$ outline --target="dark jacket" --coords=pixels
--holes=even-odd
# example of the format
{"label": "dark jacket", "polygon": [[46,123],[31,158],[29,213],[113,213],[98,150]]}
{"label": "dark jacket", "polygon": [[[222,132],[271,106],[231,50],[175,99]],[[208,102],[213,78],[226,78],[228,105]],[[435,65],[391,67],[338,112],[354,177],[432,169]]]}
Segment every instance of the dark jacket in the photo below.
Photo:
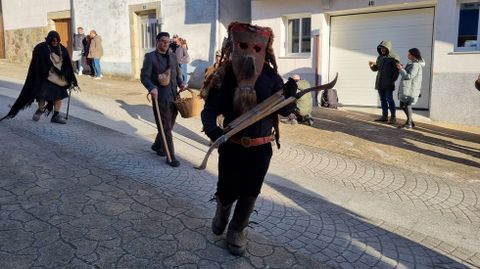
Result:
{"label": "dark jacket", "polygon": [[[35,46],[25,82],[20,94],[8,114],[2,119],[15,117],[18,112],[28,106],[30,106],[35,99],[37,93],[40,89],[42,82],[47,80],[49,72],[53,65],[50,59],[50,51],[47,42],[42,42]],[[57,71],[70,83],[67,87],[78,85],[73,69],[71,60],[68,51],[63,45],[59,44],[63,58],[62,69]],[[48,103],[46,107],[50,110],[52,104]]]}
{"label": "dark jacket", "polygon": [[477,80],[476,79],[475,84],[476,89],[480,91],[480,80]]}
{"label": "dark jacket", "polygon": [[[387,41],[383,41],[378,45],[377,49],[379,56],[377,57],[376,64],[371,67],[371,70],[377,72],[376,80],[375,85],[375,89],[380,90],[384,90],[395,91],[395,81],[398,79],[399,73],[398,69],[396,67],[396,63],[400,61],[399,57],[393,50],[391,41]],[[381,47],[385,47],[387,49],[387,53],[384,55],[381,54]]]}
{"label": "dark jacket", "polygon": [[84,47],[83,41],[86,36],[85,34],[74,34],[73,43],[73,50],[76,51],[82,51],[83,53]]}
{"label": "dark jacket", "polygon": [[[226,73],[220,89],[212,89],[209,93],[203,110],[201,115],[204,131],[209,138],[214,141],[223,134],[222,128],[218,127],[216,119],[219,114],[225,117],[222,125],[226,126],[240,115],[236,114],[233,109],[233,99],[236,86],[236,80],[231,68]],[[257,99],[257,103],[260,103],[278,91],[284,89],[284,83],[280,76],[269,66],[265,65],[262,72],[255,83],[255,88]],[[271,135],[275,119],[279,116],[275,113],[248,127],[236,135],[238,137],[246,136],[252,138],[265,137]],[[293,112],[294,104],[279,111],[281,115],[286,116]],[[293,90],[296,91],[296,84]]]}
{"label": "dark jacket", "polygon": [[[177,92],[177,87],[183,83],[180,66],[179,68],[176,56],[173,52],[169,51],[168,54],[168,58],[163,56],[156,50],[145,54],[144,60],[140,76],[142,83],[149,92],[157,87],[158,93],[158,100],[162,102],[173,102],[178,93]],[[166,86],[160,86],[158,79],[158,75],[164,72],[170,67],[170,85]]]}

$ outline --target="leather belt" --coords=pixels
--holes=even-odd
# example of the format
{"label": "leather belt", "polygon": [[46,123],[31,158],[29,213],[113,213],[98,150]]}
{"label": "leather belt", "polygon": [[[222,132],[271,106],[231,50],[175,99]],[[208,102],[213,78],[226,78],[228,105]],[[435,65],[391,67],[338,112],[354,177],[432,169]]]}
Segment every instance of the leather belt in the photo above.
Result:
{"label": "leather belt", "polygon": [[229,141],[233,143],[241,145],[246,148],[254,146],[258,146],[269,143],[275,140],[273,136],[268,136],[266,137],[255,138],[243,137],[239,138],[235,137],[230,138]]}

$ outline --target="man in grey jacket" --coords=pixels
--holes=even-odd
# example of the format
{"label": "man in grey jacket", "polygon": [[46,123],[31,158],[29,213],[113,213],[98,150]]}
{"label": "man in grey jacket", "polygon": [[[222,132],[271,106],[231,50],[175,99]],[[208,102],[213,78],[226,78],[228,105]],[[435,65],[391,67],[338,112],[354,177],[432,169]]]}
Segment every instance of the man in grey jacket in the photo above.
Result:
{"label": "man in grey jacket", "polygon": [[[163,144],[162,134],[158,133],[154,143],[151,148],[161,156],[166,156],[165,146],[168,146],[171,157],[171,161],[166,163],[173,167],[177,167],[181,164],[175,157],[172,130],[178,113],[174,101],[178,94],[177,89],[178,86],[182,92],[185,87],[182,80],[182,73],[177,61],[176,54],[169,50],[170,36],[168,32],[160,32],[156,38],[156,50],[145,54],[143,65],[141,72],[141,81],[152,97],[157,99],[166,139],[167,145]],[[156,109],[153,107],[154,114],[158,130],[160,133],[160,122],[155,112]],[[155,102],[152,103],[155,106]]]}
{"label": "man in grey jacket", "polygon": [[76,71],[78,75],[82,75],[83,69],[83,60],[84,46],[82,41],[83,41],[86,36],[85,36],[83,27],[78,27],[77,30],[77,34],[74,34],[73,43],[73,48],[72,61],[74,61],[76,66]]}

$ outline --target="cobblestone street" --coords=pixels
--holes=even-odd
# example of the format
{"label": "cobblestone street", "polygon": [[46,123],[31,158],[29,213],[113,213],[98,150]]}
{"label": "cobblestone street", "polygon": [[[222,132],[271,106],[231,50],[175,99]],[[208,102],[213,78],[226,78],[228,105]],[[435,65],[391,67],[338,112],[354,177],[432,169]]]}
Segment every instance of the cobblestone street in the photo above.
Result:
{"label": "cobblestone street", "polygon": [[[37,122],[32,122],[33,107],[19,113],[18,117],[0,122],[0,268],[349,268],[480,268],[480,132],[475,128],[450,137],[449,148],[436,149],[433,143],[410,154],[411,148],[385,144],[368,135],[398,131],[378,125],[362,125],[363,134],[353,138],[346,136],[358,133],[354,128],[369,117],[357,112],[315,110],[315,127],[282,125],[282,149],[275,149],[270,170],[253,214],[246,256],[240,258],[229,255],[224,246],[224,236],[214,236],[210,230],[210,220],[214,213],[214,203],[209,201],[215,191],[217,155],[213,155],[205,172],[194,169],[206,152],[208,140],[202,133],[200,119],[179,119],[175,129],[176,150],[182,164],[177,170],[169,166],[149,149],[155,131],[153,116],[138,82],[104,79],[98,83],[81,77],[82,94],[73,94],[71,116],[66,126],[56,125],[44,118]],[[4,64],[0,70],[10,77],[0,77],[0,115],[4,115],[18,94],[21,81],[21,70],[8,70]],[[422,141],[431,141],[422,130],[436,123],[428,122],[420,124],[419,131],[412,131],[408,138],[424,137]],[[333,123],[345,125],[341,133],[327,132]],[[461,153],[448,153],[454,147],[462,148]],[[322,147],[320,140],[332,140]],[[345,146],[347,142],[352,144],[351,149]]]}

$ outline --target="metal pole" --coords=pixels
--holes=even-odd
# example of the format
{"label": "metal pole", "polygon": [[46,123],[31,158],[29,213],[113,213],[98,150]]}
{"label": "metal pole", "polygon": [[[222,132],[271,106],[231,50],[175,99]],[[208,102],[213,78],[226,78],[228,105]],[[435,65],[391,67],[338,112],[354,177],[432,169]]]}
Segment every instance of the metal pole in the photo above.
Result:
{"label": "metal pole", "polygon": [[69,91],[68,97],[67,108],[65,120],[66,118],[68,121],[69,112],[71,97],[71,93],[73,89],[74,88],[71,88],[67,91]]}

